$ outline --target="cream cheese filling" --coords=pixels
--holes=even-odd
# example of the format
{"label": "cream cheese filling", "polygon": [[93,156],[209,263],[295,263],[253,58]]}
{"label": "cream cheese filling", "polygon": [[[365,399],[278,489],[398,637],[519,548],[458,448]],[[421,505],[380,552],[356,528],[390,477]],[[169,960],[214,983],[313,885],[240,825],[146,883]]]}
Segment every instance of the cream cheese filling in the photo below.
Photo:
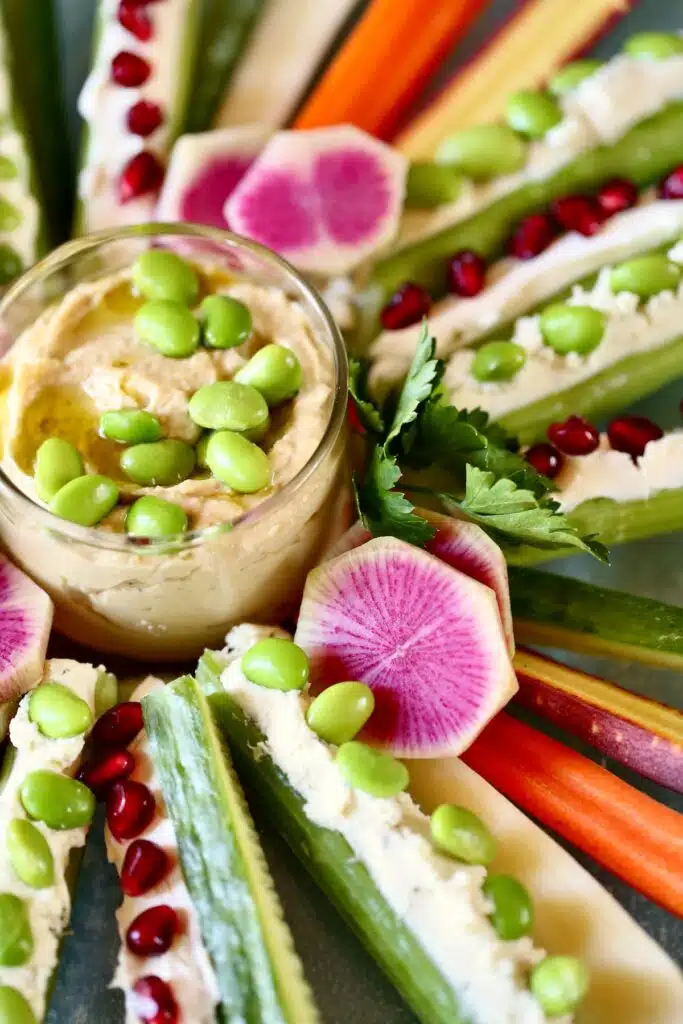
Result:
{"label": "cream cheese filling", "polygon": [[[88,831],[85,827],[61,831],[51,829],[40,821],[34,821],[35,825],[47,839],[54,859],[55,884],[45,889],[32,889],[19,879],[11,866],[5,842],[0,842],[0,891],[13,893],[27,904],[34,947],[29,961],[21,967],[0,967],[0,986],[7,985],[19,990],[29,1003],[37,1020],[42,1021],[46,1010],[46,998],[50,980],[57,963],[59,947],[71,911],[71,899],[66,877],[71,852],[84,845]],[[29,694],[21,702],[16,715],[10,724],[10,739],[17,752],[10,772],[0,793],[0,836],[4,837],[9,823],[15,818],[27,819],[27,815],[20,800],[20,789],[27,775],[33,771],[45,769],[72,776],[78,769],[86,737],[82,735],[65,739],[49,739],[29,719]],[[63,659],[47,661],[43,680],[61,683],[87,702],[94,715],[96,684],[103,669]]]}

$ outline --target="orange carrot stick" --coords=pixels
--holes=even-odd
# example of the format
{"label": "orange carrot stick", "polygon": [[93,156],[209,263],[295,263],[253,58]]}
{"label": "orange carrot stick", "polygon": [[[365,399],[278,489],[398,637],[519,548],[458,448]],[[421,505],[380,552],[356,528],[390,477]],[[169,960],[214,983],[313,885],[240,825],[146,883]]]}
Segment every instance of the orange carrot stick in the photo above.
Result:
{"label": "orange carrot stick", "polygon": [[333,60],[294,122],[294,128],[307,129],[349,122],[380,138],[389,138],[406,108],[454,44],[489,0],[373,0],[363,17]]}
{"label": "orange carrot stick", "polygon": [[683,815],[659,803],[577,752],[502,712],[494,718],[474,743],[462,756],[467,764],[506,796],[644,894],[673,913],[683,916]]}

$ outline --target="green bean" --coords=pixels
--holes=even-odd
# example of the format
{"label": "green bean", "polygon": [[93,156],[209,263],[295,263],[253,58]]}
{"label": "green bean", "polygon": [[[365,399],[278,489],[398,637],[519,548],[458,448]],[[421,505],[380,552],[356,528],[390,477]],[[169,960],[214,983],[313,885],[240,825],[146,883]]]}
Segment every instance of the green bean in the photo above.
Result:
{"label": "green bean", "polygon": [[296,354],[282,345],[270,344],[259,350],[235,375],[235,381],[255,387],[263,396],[270,408],[292,397],[300,390],[302,380],[302,369]]}
{"label": "green bean", "polygon": [[324,741],[338,746],[353,739],[361,730],[372,714],[375,704],[374,695],[370,687],[362,683],[350,681],[335,684],[329,687],[313,700],[307,710],[306,718],[309,726]]}
{"label": "green bean", "polygon": [[170,487],[183,481],[192,474],[195,464],[195,451],[190,445],[175,439],[167,439],[151,443],[134,445],[122,453],[120,462],[122,470],[132,480],[138,484],[148,486]]}
{"label": "green bean", "polygon": [[196,351],[200,340],[200,329],[198,321],[185,305],[172,301],[159,299],[147,301],[137,312],[134,319],[134,326],[136,335],[140,341],[154,348],[167,357],[180,359],[189,357]]}
{"label": "green bean", "polygon": [[90,824],[95,810],[95,799],[91,791],[79,781],[49,770],[39,769],[28,774],[21,787],[20,797],[23,807],[32,818],[43,822],[51,828],[57,830],[65,830],[82,827]]}
{"label": "green bean", "polygon": [[352,740],[342,744],[337,750],[336,763],[342,776],[349,786],[379,798],[391,798],[408,788],[409,774],[404,764],[385,752],[375,749],[357,741]]}
{"label": "green bean", "polygon": [[196,273],[190,265],[177,254],[169,250],[151,248],[142,253],[133,264],[132,273],[133,284],[140,295],[149,300],[166,300],[190,306],[196,302],[199,292],[199,281]]}
{"label": "green bean", "polygon": [[29,959],[33,951],[33,940],[27,908],[23,900],[11,893],[0,893],[0,967],[16,967],[24,965]]}
{"label": "green bean", "polygon": [[100,417],[99,431],[102,436],[108,439],[127,444],[134,444],[155,442],[162,438],[161,424],[156,416],[144,410],[134,409],[121,409],[106,412]]}
{"label": "green bean", "polygon": [[253,330],[252,316],[248,307],[238,299],[222,295],[211,295],[204,299],[200,308],[200,315],[203,331],[203,341],[208,347],[218,349],[228,349],[242,345],[251,337]]}
{"label": "green bean", "polygon": [[36,454],[34,466],[34,480],[38,497],[47,504],[64,485],[85,474],[84,464],[80,453],[76,447],[68,441],[59,437],[51,437],[42,442]]}
{"label": "green bean", "polygon": [[528,892],[524,886],[512,876],[500,874],[489,874],[483,883],[483,892],[493,904],[493,910],[490,916],[495,929],[500,938],[507,940],[514,940],[531,932],[534,918],[532,902]]}
{"label": "green bean", "polygon": [[182,507],[166,500],[152,495],[144,495],[135,501],[128,511],[126,517],[126,532],[133,536],[153,538],[162,538],[181,534],[187,530],[188,522],[187,515]]}
{"label": "green bean", "polygon": [[238,493],[254,493],[269,486],[272,479],[272,472],[267,455],[255,444],[240,434],[232,431],[222,430],[212,434],[206,448],[206,461],[213,475],[219,480]]}
{"label": "green bean", "polygon": [[242,656],[241,667],[244,674],[249,681],[266,688],[286,691],[303,689],[308,680],[309,672],[308,658],[303,650],[293,642],[284,638],[270,637],[257,642]]}
{"label": "green bean", "polygon": [[484,823],[474,813],[463,807],[449,804],[439,805],[431,817],[431,829],[433,840],[439,849],[458,859],[470,864],[488,865],[494,859],[496,848],[496,841]]}
{"label": "green bean", "polygon": [[99,475],[90,475],[77,478],[64,485],[53,497],[49,505],[52,512],[60,518],[88,527],[96,525],[110,513],[118,502],[119,491],[112,479]]}
{"label": "green bean", "polygon": [[9,859],[14,871],[23,883],[32,888],[40,889],[51,887],[55,881],[54,859],[49,845],[43,833],[31,822],[22,818],[14,818],[7,827],[6,840]]}
{"label": "green bean", "polygon": [[53,739],[67,738],[85,733],[93,725],[93,716],[88,704],[68,687],[55,682],[45,682],[32,691],[29,698],[29,717],[43,735]]}

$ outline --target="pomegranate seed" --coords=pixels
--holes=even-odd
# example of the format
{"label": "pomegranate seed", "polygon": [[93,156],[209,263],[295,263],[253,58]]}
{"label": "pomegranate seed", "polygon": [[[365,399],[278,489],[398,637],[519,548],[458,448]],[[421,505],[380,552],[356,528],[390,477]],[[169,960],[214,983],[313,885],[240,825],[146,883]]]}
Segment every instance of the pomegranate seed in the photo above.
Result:
{"label": "pomegranate seed", "polygon": [[406,282],[392,297],[381,313],[381,321],[384,328],[388,330],[395,330],[409,326],[418,322],[428,313],[431,306],[431,298],[427,291],[420,286],[411,282]]}
{"label": "pomegranate seed", "polygon": [[148,15],[139,4],[131,3],[130,0],[121,0],[118,10],[118,19],[120,23],[125,29],[142,42],[148,42],[152,39],[153,33],[153,26],[151,20]]}
{"label": "pomegranate seed", "polygon": [[475,252],[470,250],[462,250],[454,255],[449,262],[447,274],[449,292],[464,297],[472,297],[478,294],[484,287],[486,275],[486,264],[483,258]]}
{"label": "pomegranate seed", "polygon": [[548,443],[540,443],[531,447],[525,454],[526,461],[539,473],[547,477],[552,479],[556,477],[562,468],[564,460],[561,453],[552,445]]}
{"label": "pomegranate seed", "polygon": [[139,956],[146,957],[161,955],[166,952],[171,946],[180,926],[178,915],[174,909],[166,905],[159,905],[146,910],[137,916],[130,925],[126,933],[126,942],[130,951]]}
{"label": "pomegranate seed", "polygon": [[587,236],[595,234],[599,229],[604,219],[604,215],[597,201],[589,197],[583,196],[568,196],[556,200],[551,207],[552,214],[560,226],[568,231],[575,231]]}
{"label": "pomegranate seed", "polygon": [[127,127],[131,133],[143,137],[147,137],[155,132],[163,120],[162,109],[158,104],[140,99],[128,112],[127,119]]}
{"label": "pomegranate seed", "polygon": [[169,871],[171,866],[170,858],[166,852],[156,844],[148,840],[138,839],[132,842],[127,849],[121,871],[121,887],[124,894],[131,897],[137,897],[143,895],[159,884]]}
{"label": "pomegranate seed", "polygon": [[514,231],[510,243],[510,253],[517,258],[524,260],[533,258],[545,250],[555,238],[557,233],[554,223],[547,214],[533,214],[523,219]]}
{"label": "pomegranate seed", "polygon": [[587,455],[596,450],[599,444],[599,435],[597,429],[581,416],[570,416],[567,420],[561,423],[552,423],[547,432],[549,438],[553,445],[561,452],[566,455],[575,456]]}
{"label": "pomegranate seed", "polygon": [[154,155],[146,151],[142,151],[132,158],[123,170],[119,183],[119,201],[123,204],[146,194],[158,192],[164,178],[164,168]]}
{"label": "pomegranate seed", "polygon": [[627,415],[614,420],[608,425],[607,432],[610,444],[613,449],[629,454],[634,459],[642,456],[648,443],[663,437],[663,431],[658,425],[645,417],[633,415]]}
{"label": "pomegranate seed", "polygon": [[98,799],[102,799],[113,784],[129,777],[135,768],[135,760],[132,754],[125,750],[113,750],[97,760],[88,762],[80,771],[79,778],[84,784],[94,792]]}
{"label": "pomegranate seed", "polygon": [[179,1010],[170,986],[157,976],[149,975],[138,979],[133,988],[137,997],[135,1011],[140,1019],[145,1024],[177,1024],[179,1017]]}
{"label": "pomegranate seed", "polygon": [[150,824],[154,815],[156,804],[153,794],[144,784],[129,779],[114,783],[108,795],[106,811],[107,823],[114,838],[119,841],[137,838]]}
{"label": "pomegranate seed", "polygon": [[115,706],[108,711],[98,720],[93,729],[91,735],[94,747],[127,747],[136,737],[143,728],[142,704],[138,702],[125,702]]}
{"label": "pomegranate seed", "polygon": [[145,59],[129,51],[121,51],[113,58],[111,66],[112,79],[118,85],[126,88],[139,87],[145,83],[151,73],[151,66]]}
{"label": "pomegranate seed", "polygon": [[604,217],[609,217],[634,206],[638,198],[638,191],[636,186],[627,179],[615,178],[604,184],[597,194],[597,201]]}
{"label": "pomegranate seed", "polygon": [[660,183],[659,188],[659,194],[661,198],[668,199],[679,199],[683,198],[683,164],[671,171]]}

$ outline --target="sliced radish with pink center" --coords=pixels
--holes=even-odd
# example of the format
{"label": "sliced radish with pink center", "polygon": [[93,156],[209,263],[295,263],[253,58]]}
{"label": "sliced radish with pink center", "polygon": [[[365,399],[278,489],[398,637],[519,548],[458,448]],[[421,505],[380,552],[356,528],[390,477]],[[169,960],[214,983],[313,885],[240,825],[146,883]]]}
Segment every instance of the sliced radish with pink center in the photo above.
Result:
{"label": "sliced radish with pink center", "polygon": [[225,229],[229,227],[223,212],[227,199],[251,165],[252,159],[238,157],[226,157],[213,159],[189,186],[181,197],[179,214],[182,221]]}
{"label": "sliced radish with pink center", "polygon": [[405,159],[391,148],[352,126],[338,126],[312,131],[283,131],[274,135],[226,203],[226,216],[234,230],[280,252],[303,270],[327,275],[348,273],[370,255],[393,240],[397,232],[403,205],[407,164]]}
{"label": "sliced radish with pink center", "polygon": [[21,571],[0,555],[0,704],[16,699],[28,690],[41,678],[52,621],[53,607],[50,597]]}
{"label": "sliced radish with pink center", "polygon": [[415,757],[454,756],[466,749],[495,713],[511,699],[517,688],[493,591],[422,550],[393,538],[378,538],[321,566],[308,575],[295,640],[309,654],[312,692],[318,692],[339,681],[354,679],[370,685],[377,701],[375,709],[360,738],[400,756]]}

